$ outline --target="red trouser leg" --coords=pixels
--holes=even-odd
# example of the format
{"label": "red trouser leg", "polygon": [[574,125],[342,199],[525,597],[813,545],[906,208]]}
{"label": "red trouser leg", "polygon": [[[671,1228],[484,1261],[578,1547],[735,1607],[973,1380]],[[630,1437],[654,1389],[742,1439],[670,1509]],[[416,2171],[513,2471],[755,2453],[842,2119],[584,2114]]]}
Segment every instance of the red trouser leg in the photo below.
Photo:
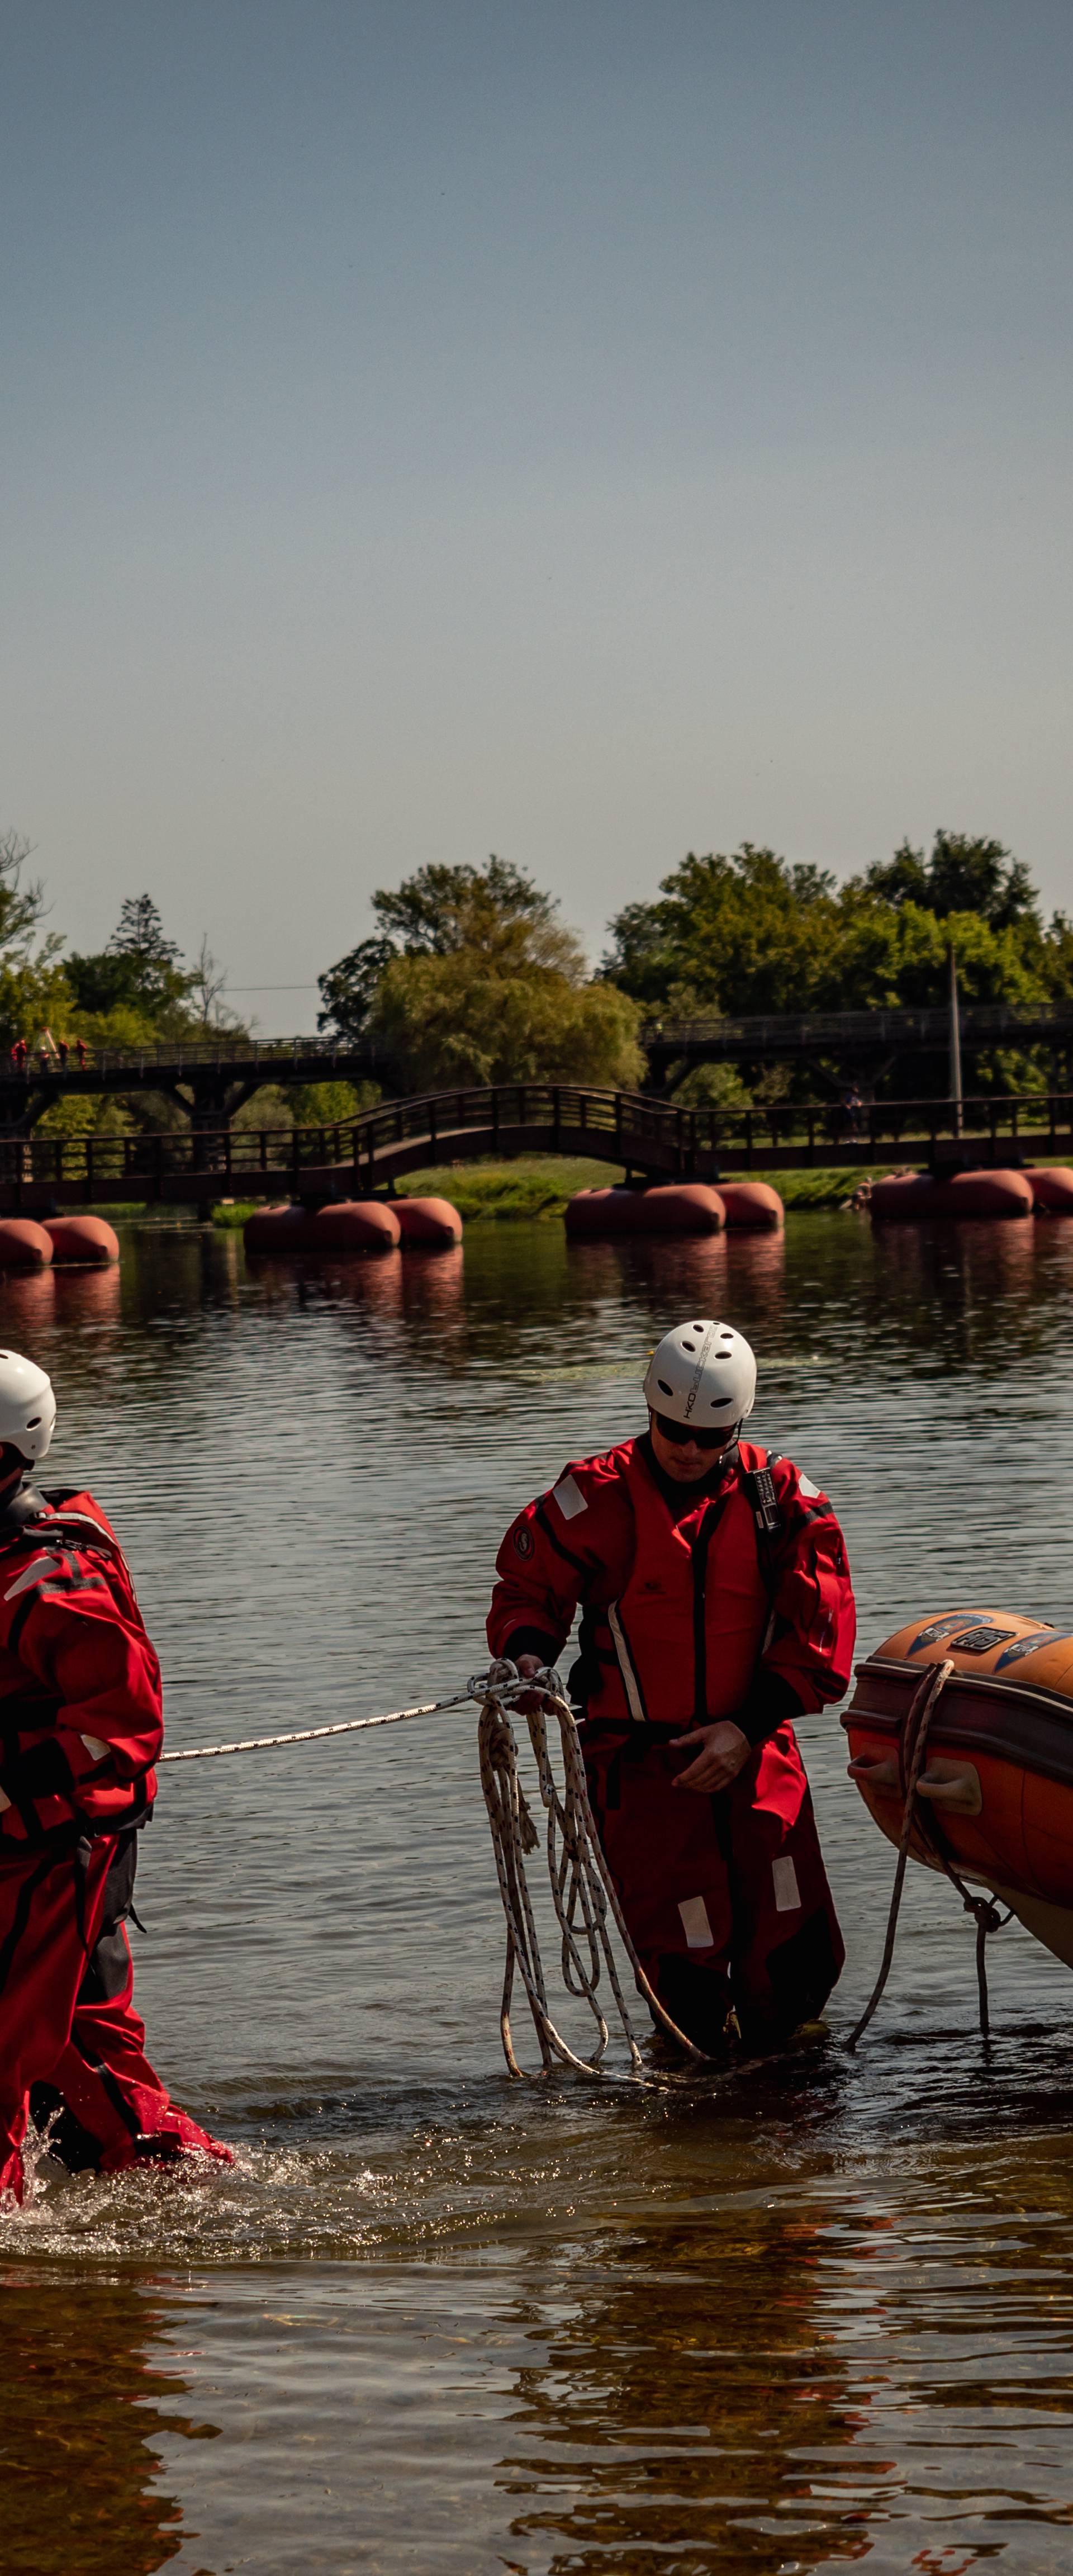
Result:
{"label": "red trouser leg", "polygon": [[59,1858],[38,1852],[0,1861],[0,2194],[22,2199],[24,2181],[21,2147],[26,2132],[30,2085],[52,2080],[55,2064],[68,2043],[79,1988],[101,1924],[108,1867],[115,1846],[114,1838],[104,1837]]}
{"label": "red trouser leg", "polygon": [[137,2162],[169,2160],[184,2153],[199,2152],[230,2164],[233,2151],[214,2139],[172,2101],[144,2053],[145,2029],[133,2001],[133,1966],[125,1927],[122,1921],[106,1932],[96,1947],[77,1998],[69,2042],[58,2059],[50,2079],[98,2149],[99,2170],[114,2173]]}
{"label": "red trouser leg", "polygon": [[786,1724],[762,1747],[757,1761],[748,1765],[729,1791],[732,1900],[735,1924],[732,1982],[740,2024],[747,2040],[777,2039],[821,2012],[845,1964],[844,1946],[822,1858],[808,1783],[792,1727]]}
{"label": "red trouser leg", "polygon": [[695,2044],[715,2057],[725,2051],[733,2002],[730,1971],[734,1929],[726,1845],[724,1802],[674,1787],[675,1779],[694,1757],[671,1749],[669,1738],[674,1731],[637,1726],[629,1730],[585,1729],[584,1746],[588,1790],[602,1845],[642,1967],[669,2015]]}
{"label": "red trouser leg", "polygon": [[845,1955],[819,1848],[808,1785],[791,1726],[786,1726],[745,1765],[729,1792],[715,1798],[673,1785],[695,1754],[670,1749],[671,1730],[594,1728],[585,1737],[586,1778],[600,1837],[641,1964],[665,2008],[695,2044],[716,2057],[725,2049],[732,2008],[748,2044],[776,2043],[821,2010],[840,1973]]}

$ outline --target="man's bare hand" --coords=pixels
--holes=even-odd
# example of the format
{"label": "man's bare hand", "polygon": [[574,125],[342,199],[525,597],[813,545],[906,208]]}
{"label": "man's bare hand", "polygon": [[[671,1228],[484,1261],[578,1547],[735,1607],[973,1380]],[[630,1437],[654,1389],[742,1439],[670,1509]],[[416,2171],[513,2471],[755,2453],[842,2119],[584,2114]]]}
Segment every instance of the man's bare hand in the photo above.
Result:
{"label": "man's bare hand", "polygon": [[673,1786],[714,1795],[728,1788],[749,1757],[751,1749],[747,1737],[731,1720],[712,1722],[672,1740],[675,1746],[697,1746],[701,1748],[696,1760],[676,1778]]}

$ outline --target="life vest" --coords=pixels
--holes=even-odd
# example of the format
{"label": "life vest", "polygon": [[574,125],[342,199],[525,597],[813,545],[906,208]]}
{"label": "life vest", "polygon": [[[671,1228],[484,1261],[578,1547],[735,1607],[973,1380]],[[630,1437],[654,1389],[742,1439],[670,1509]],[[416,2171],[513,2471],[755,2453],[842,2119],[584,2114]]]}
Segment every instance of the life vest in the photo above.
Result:
{"label": "life vest", "polygon": [[586,1614],[581,1631],[581,1675],[589,1720],[683,1727],[732,1715],[746,1697],[764,1642],[770,1616],[771,1589],[766,1557],[764,1517],[771,1510],[764,1491],[771,1483],[764,1452],[756,1452],[759,1466],[732,1477],[686,1529],[677,1524],[638,1447],[625,1455],[621,1472],[632,1507],[636,1536],[632,1570],[617,1599]]}
{"label": "life vest", "polygon": [[161,1741],[160,1664],[144,1629],[123,1550],[92,1497],[83,1491],[42,1493],[27,1487],[0,1514],[0,1857],[6,1861],[27,1846],[62,1850],[144,1819],[156,1794],[153,1767]]}

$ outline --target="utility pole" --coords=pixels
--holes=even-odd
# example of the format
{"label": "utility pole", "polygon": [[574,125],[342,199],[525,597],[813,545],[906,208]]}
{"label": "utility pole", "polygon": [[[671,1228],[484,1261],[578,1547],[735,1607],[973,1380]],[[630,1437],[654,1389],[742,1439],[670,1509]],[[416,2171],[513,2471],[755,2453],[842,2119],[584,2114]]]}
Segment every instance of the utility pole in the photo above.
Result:
{"label": "utility pole", "polygon": [[962,1134],[962,1113],[963,1095],[956,951],[952,944],[949,950],[949,1077],[950,1095],[954,1109],[954,1133],[959,1138]]}

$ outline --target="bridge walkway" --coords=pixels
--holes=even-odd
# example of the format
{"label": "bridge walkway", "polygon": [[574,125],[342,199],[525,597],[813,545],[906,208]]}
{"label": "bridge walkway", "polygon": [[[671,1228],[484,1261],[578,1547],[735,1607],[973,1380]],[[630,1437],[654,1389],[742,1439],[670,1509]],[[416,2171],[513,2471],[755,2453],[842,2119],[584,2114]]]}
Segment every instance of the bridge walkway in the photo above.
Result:
{"label": "bridge walkway", "polygon": [[[83,1066],[73,1051],[65,1064],[37,1049],[22,1070],[0,1054],[0,1128],[28,1135],[49,1106],[60,1098],[155,1093],[174,1098],[202,1129],[222,1128],[264,1086],[291,1088],[329,1081],[391,1083],[393,1070],[371,1041],[310,1036],[267,1041],[225,1032],[146,1048],[92,1050]],[[864,1064],[946,1054],[950,1037],[949,1008],[942,1006],[758,1015],[723,1014],[678,1021],[651,1019],[639,1032],[655,1093],[692,1066],[705,1062],[788,1063],[817,1058],[863,1070]],[[960,1014],[961,1048],[966,1060],[990,1049],[1046,1045],[1054,1056],[1073,1049],[1073,999],[1029,1007],[962,1003]]]}
{"label": "bridge walkway", "polygon": [[9,1212],[132,1202],[210,1205],[215,1199],[286,1197],[314,1202],[381,1192],[416,1169],[546,1153],[597,1160],[642,1180],[717,1179],[723,1174],[823,1167],[1000,1165],[1073,1155],[1073,1093],[887,1103],[866,1107],[853,1119],[826,1104],[773,1103],[758,1109],[679,1109],[639,1094],[580,1086],[528,1084],[489,1087],[390,1102],[334,1127],[189,1129],[148,1134],[0,1139],[0,1211]]}

